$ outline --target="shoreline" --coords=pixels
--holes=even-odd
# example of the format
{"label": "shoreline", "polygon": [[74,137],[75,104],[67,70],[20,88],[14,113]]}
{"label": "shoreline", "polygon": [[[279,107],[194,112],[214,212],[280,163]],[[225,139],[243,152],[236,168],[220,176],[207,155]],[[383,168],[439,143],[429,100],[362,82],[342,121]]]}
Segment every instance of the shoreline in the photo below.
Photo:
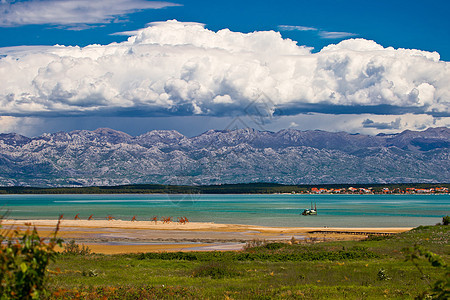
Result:
{"label": "shoreline", "polygon": [[[350,195],[361,196],[378,195],[376,196],[384,195],[388,196],[395,195],[415,195],[419,196],[428,195],[450,195],[450,193],[446,192],[434,193],[313,193],[309,192],[307,193],[275,192],[271,193],[194,193],[196,194],[190,193],[143,193],[139,192],[119,193],[93,192],[87,193],[0,193],[0,196],[23,195],[29,196],[32,195],[44,196],[65,195],[161,195],[165,196],[169,195],[172,196],[201,195],[205,196],[210,195],[290,195],[294,196],[303,195],[313,196],[318,195]],[[0,187],[0,189],[5,187]]]}
{"label": "shoreline", "polygon": [[[398,233],[410,230],[414,227],[289,227],[267,226],[239,224],[225,224],[210,222],[189,222],[182,224],[174,221],[169,223],[164,223],[161,221],[139,221],[109,220],[70,220],[62,219],[60,223],[60,228],[68,227],[91,228],[110,228],[133,229],[173,230],[199,230],[206,231],[210,230],[219,231],[239,231],[258,230],[264,232],[298,232],[305,233],[321,231],[322,232],[332,232],[336,231],[349,232],[388,233]],[[4,225],[24,225],[28,223],[34,226],[55,227],[59,220],[41,219],[23,220],[5,219],[0,222]]]}
{"label": "shoreline", "polygon": [[[408,231],[413,227],[397,227],[375,228],[362,227],[354,228],[332,227],[278,227],[232,224],[221,224],[205,222],[196,222],[181,224],[175,222],[169,223],[149,221],[96,220],[66,220],[62,219],[58,236],[67,241],[73,240],[80,244],[88,245],[95,253],[111,254],[144,252],[201,251],[216,251],[241,250],[247,242],[258,240],[264,240],[268,242],[289,242],[293,240],[304,243],[314,242],[348,240],[360,240],[365,238],[370,234],[393,234]],[[22,229],[28,224],[35,226],[41,236],[50,236],[57,224],[58,220],[15,220],[7,219],[0,221],[4,228],[17,228]]]}

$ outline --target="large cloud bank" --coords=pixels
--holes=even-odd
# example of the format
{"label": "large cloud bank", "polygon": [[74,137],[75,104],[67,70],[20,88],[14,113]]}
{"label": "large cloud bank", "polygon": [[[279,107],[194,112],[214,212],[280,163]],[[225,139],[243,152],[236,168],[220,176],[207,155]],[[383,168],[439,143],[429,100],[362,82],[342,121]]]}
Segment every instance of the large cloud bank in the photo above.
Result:
{"label": "large cloud bank", "polygon": [[269,113],[290,114],[309,111],[321,113],[389,113],[411,113],[450,116],[450,62],[440,61],[439,54],[416,50],[385,48],[372,41],[361,39],[350,39],[324,48],[318,53],[311,53],[311,49],[301,46],[273,31],[247,33],[232,32],[226,29],[215,32],[206,29],[201,24],[166,21],[152,24],[147,28],[138,31],[125,42],[102,45],[91,45],[83,48],[59,46],[51,47],[0,49],[0,115],[21,116],[58,115],[134,115],[199,115],[222,116],[250,113],[246,108],[253,102],[263,98]]}

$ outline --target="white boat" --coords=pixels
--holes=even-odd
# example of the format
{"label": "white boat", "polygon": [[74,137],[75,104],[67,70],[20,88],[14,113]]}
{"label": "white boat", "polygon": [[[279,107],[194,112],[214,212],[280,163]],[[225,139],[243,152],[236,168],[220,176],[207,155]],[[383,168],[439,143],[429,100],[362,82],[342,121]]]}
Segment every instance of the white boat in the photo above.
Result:
{"label": "white boat", "polygon": [[317,215],[317,211],[316,204],[315,202],[314,207],[313,209],[312,203],[311,201],[311,208],[309,209],[305,209],[302,213],[302,215]]}

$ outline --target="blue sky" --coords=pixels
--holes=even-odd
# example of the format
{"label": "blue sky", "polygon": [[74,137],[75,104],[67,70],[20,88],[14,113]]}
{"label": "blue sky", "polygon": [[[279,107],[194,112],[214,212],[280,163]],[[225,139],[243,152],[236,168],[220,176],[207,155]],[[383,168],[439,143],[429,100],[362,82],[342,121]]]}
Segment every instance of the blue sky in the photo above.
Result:
{"label": "blue sky", "polygon": [[[366,133],[397,132],[406,129],[420,130],[435,126],[449,126],[449,90],[447,77],[450,57],[450,2],[445,0],[417,1],[391,0],[365,1],[343,0],[303,1],[176,1],[114,0],[104,1],[70,0],[14,1],[2,0],[0,6],[0,52],[3,58],[14,58],[18,61],[40,61],[30,72],[37,72],[35,77],[20,76],[21,65],[0,64],[0,76],[14,73],[18,80],[9,79],[8,86],[18,87],[0,96],[0,126],[2,132],[13,131],[33,135],[60,130],[89,129],[106,126],[136,134],[155,129],[174,129],[188,135],[198,134],[205,130],[231,128],[235,123],[264,130],[278,130],[283,128],[337,130]],[[182,74],[148,73],[123,85],[114,96],[104,89],[129,75],[107,71],[104,65],[89,70],[80,60],[69,66],[65,64],[66,71],[43,78],[41,71],[47,67],[47,74],[55,70],[49,59],[55,55],[52,47],[19,48],[15,46],[52,45],[76,46],[105,45],[115,42],[125,49],[129,35],[119,33],[143,30],[149,23],[176,19],[180,24],[172,26],[153,24],[153,29],[142,35],[147,38],[140,45],[140,51],[168,52],[184,61],[172,60],[161,62],[164,67],[183,68],[195,58],[202,56],[213,62],[217,57],[216,48],[226,50],[229,63],[225,72],[222,66],[202,65],[209,75],[228,76],[232,69],[234,77],[226,78],[221,86],[214,85],[197,72],[187,79]],[[239,35],[230,35],[213,46],[204,46],[224,28],[236,33],[279,31],[281,36],[268,35],[248,36],[239,51],[255,53],[250,58],[268,66],[267,70],[255,69],[251,72],[266,72],[271,81],[262,85],[252,82],[242,87],[238,71],[253,67],[240,60],[229,40],[241,41]],[[321,69],[325,72],[332,68],[332,76],[318,72],[312,83],[304,86],[299,74],[286,79],[283,74],[290,72],[301,74]],[[87,51],[76,53],[67,47],[57,50],[58,59],[88,57],[98,56]],[[295,56],[293,62],[299,66],[295,72],[286,68],[285,73],[276,68],[279,58],[286,55]],[[74,92],[82,90],[80,78],[69,75],[76,71],[99,75],[85,78],[82,86],[95,86],[80,96]],[[162,38],[153,36],[160,31],[166,36],[184,31],[167,51]],[[207,40],[197,46],[194,33],[183,22],[201,23],[195,30]],[[396,51],[400,48],[439,53],[440,57],[421,53],[424,61],[416,62],[417,53]],[[197,52],[189,56],[175,50],[191,42]],[[339,44],[337,48],[318,57],[313,55],[330,44]],[[389,68],[397,61],[403,62],[399,68],[406,72],[397,74]],[[268,55],[265,48],[278,43],[279,47]],[[303,49],[295,49],[286,39],[294,40]],[[371,79],[354,79],[356,71]],[[254,87],[259,95],[251,96],[248,87]],[[188,94],[196,86],[198,99]],[[160,50],[144,48],[158,43]],[[317,65],[301,68],[311,60]],[[338,43],[349,39],[358,39],[352,43]],[[166,76],[163,83],[158,82],[157,76]],[[418,66],[417,74],[412,74],[414,65]],[[354,66],[363,59],[364,66]],[[138,70],[130,68],[130,74],[135,74]],[[291,90],[288,96],[282,89]],[[343,61],[347,65],[341,72]],[[188,39],[184,34],[194,34]]]}
{"label": "blue sky", "polygon": [[[216,31],[228,27],[231,31],[247,32],[269,30],[281,31],[284,37],[298,41],[302,45],[313,47],[318,50],[330,43],[334,43],[344,38],[327,38],[319,32],[340,32],[375,41],[386,47],[419,49],[438,52],[443,60],[450,61],[450,2],[445,0],[418,1],[392,0],[363,1],[359,0],[336,0],[308,1],[300,0],[275,2],[269,1],[198,1],[178,1],[170,2],[181,6],[171,6],[160,9],[144,9],[113,16],[111,21],[83,24],[83,15],[80,14],[79,23],[72,26],[51,23],[51,19],[41,20],[42,24],[23,24],[19,22],[0,28],[1,37],[0,46],[37,45],[76,45],[83,46],[96,43],[104,44],[124,40],[124,37],[110,35],[116,32],[133,30],[143,28],[149,22],[175,19],[186,22],[198,22],[206,24],[207,28]],[[302,26],[318,30],[283,30],[279,25]],[[83,25],[91,26],[89,29],[81,30]],[[48,0],[49,5],[54,1]]]}

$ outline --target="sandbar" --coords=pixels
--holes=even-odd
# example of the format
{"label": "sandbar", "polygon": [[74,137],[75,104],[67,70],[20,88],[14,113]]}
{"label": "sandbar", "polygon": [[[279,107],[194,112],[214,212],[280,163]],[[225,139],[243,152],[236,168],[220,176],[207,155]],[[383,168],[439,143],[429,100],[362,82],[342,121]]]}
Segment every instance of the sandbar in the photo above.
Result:
{"label": "sandbar", "polygon": [[[168,223],[149,221],[97,220],[68,220],[62,219],[58,235],[66,241],[74,239],[77,243],[89,245],[93,252],[107,254],[170,251],[184,251],[237,250],[242,249],[246,242],[254,240],[279,241],[287,241],[294,240],[302,242],[316,242],[334,240],[356,240],[365,238],[370,234],[393,234],[407,231],[413,229],[409,227],[374,228],[300,227],[279,227],[233,224],[221,224],[206,222],[190,222],[183,224],[176,222]],[[41,236],[50,236],[57,224],[57,220],[8,220],[2,220],[3,228],[14,227],[24,228],[28,223],[36,227]]]}

